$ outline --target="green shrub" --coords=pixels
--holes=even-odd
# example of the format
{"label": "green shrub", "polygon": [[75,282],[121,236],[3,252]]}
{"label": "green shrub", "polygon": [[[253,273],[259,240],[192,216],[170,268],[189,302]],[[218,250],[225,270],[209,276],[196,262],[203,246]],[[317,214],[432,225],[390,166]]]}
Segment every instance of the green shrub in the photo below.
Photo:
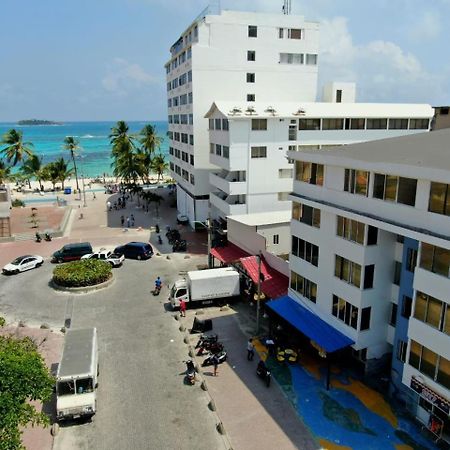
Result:
{"label": "green shrub", "polygon": [[5,326],[6,322],[5,318],[1,316],[0,317],[0,327],[1,327]]}
{"label": "green shrub", "polygon": [[12,207],[23,207],[25,206],[25,202],[19,199],[16,199],[12,200],[12,204],[11,202]]}
{"label": "green shrub", "polygon": [[55,268],[53,272],[53,281],[60,286],[69,287],[80,287],[97,285],[106,281],[112,276],[111,265],[107,262],[91,259],[83,260],[66,263]]}

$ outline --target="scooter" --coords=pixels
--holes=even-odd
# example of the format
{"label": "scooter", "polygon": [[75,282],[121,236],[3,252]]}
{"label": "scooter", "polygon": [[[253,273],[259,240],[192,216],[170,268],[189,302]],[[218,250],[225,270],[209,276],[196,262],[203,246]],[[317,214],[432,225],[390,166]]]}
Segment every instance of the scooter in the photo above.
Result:
{"label": "scooter", "polygon": [[161,289],[161,285],[155,285],[154,290],[153,289],[152,293],[154,296],[158,296],[160,293]]}
{"label": "scooter", "polygon": [[208,343],[214,343],[218,341],[218,335],[216,334],[205,335],[207,334],[203,335],[201,335],[199,340],[196,345],[195,348],[204,347],[205,344]]}
{"label": "scooter", "polygon": [[257,365],[256,374],[265,381],[267,387],[271,386],[270,385],[271,379],[271,374],[270,370],[266,367],[265,363],[261,360]]}
{"label": "scooter", "polygon": [[52,241],[52,238],[51,233],[50,235],[47,231],[44,236],[45,241]]}
{"label": "scooter", "polygon": [[199,347],[198,352],[197,350],[197,355],[200,356],[207,352],[211,354],[217,354],[224,350],[224,345],[219,342],[215,342],[211,343],[205,343],[204,346]]}
{"label": "scooter", "polygon": [[[223,350],[221,351],[214,356],[216,356],[218,360],[218,364],[220,364],[226,361],[227,357],[227,353],[226,350]],[[208,357],[203,361],[202,366],[203,367],[209,366],[213,364],[212,357],[213,359],[214,354],[212,353],[210,353]]]}
{"label": "scooter", "polygon": [[37,231],[35,234],[35,241],[37,242],[41,242],[42,238],[41,236]]}
{"label": "scooter", "polygon": [[188,384],[194,385],[195,383],[196,376],[196,372],[194,364],[192,360],[187,360],[189,361],[184,361],[186,364],[186,372],[185,380],[190,383]]}

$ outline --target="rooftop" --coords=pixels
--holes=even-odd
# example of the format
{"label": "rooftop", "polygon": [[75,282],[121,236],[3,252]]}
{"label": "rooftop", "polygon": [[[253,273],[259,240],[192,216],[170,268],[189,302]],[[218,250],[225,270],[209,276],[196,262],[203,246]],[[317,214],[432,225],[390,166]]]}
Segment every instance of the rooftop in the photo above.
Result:
{"label": "rooftop", "polygon": [[227,216],[228,220],[233,220],[249,226],[259,226],[276,224],[285,223],[290,223],[291,217],[291,211],[275,211],[273,212],[267,212],[237,215]]}
{"label": "rooftop", "polygon": [[431,118],[434,116],[434,109],[428,104],[371,103],[342,103],[320,102],[254,102],[250,103],[244,102],[236,102],[218,101],[213,103],[210,109],[205,115],[206,119],[218,111],[230,119],[267,118],[337,118],[341,117],[350,118]]}

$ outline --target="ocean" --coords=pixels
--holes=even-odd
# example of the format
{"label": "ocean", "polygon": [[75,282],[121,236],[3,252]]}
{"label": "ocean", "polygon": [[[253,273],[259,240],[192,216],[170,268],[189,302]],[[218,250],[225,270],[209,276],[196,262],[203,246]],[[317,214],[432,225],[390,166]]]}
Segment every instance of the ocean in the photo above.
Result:
{"label": "ocean", "polygon": [[[70,153],[62,148],[65,136],[73,136],[79,139],[81,148],[77,162],[78,172],[88,177],[94,177],[112,173],[110,152],[111,148],[108,137],[115,122],[67,122],[61,125],[20,126],[15,123],[0,123],[0,136],[2,137],[9,129],[13,128],[23,131],[23,140],[32,143],[34,152],[42,158],[44,165],[62,156],[66,159],[70,159]],[[168,125],[166,121],[133,121],[128,123],[131,134],[138,133],[148,122],[155,126],[158,134],[164,139],[161,146],[161,153],[166,156],[168,162],[169,149],[167,133]]]}

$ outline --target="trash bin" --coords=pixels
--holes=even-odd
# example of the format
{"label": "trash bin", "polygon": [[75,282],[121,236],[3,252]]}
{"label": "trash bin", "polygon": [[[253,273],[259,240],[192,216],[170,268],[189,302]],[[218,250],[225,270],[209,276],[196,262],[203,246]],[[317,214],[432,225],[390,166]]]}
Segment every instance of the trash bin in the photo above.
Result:
{"label": "trash bin", "polygon": [[64,190],[64,194],[71,194],[72,192],[72,191],[71,187],[66,187]]}

